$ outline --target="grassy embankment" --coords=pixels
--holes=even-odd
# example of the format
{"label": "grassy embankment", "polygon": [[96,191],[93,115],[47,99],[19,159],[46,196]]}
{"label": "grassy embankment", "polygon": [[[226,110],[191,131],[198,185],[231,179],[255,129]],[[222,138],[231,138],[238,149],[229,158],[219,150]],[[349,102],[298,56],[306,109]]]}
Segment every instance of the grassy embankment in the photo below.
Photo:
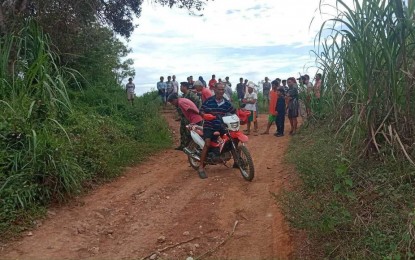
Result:
{"label": "grassy embankment", "polygon": [[[5,36],[1,39],[0,58],[0,232],[0,240],[6,239],[31,226],[35,219],[43,215],[47,206],[51,203],[62,202],[87,190],[94,184],[110,179],[122,173],[123,167],[143,160],[153,152],[171,145],[171,138],[164,120],[159,114],[160,104],[155,93],[150,93],[136,99],[134,107],[127,103],[125,92],[115,81],[93,81],[81,87],[78,79],[87,80],[72,70],[59,67],[56,62],[57,56],[49,49],[49,39],[35,26],[27,26],[17,37]],[[12,67],[10,60],[14,60]]]}
{"label": "grassy embankment", "polygon": [[411,259],[415,257],[415,117],[414,44],[415,40],[414,11],[413,1],[409,7],[403,6],[401,1],[354,1],[355,9],[350,9],[341,1],[337,1],[339,15],[322,26],[322,30],[329,28],[333,34],[326,39],[321,39],[322,47],[316,53],[324,79],[322,100],[312,103],[313,117],[309,118],[299,133],[293,139],[286,159],[297,166],[301,185],[292,190],[283,193],[279,200],[287,218],[294,227],[306,231],[309,237],[312,258],[363,259]]}

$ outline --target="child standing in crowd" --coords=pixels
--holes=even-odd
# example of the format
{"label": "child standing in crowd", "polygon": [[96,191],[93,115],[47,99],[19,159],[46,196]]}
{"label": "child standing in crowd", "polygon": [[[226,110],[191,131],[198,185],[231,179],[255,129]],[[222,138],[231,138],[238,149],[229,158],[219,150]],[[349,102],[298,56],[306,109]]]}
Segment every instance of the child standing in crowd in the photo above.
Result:
{"label": "child standing in crowd", "polygon": [[275,122],[276,118],[276,108],[278,96],[279,92],[277,90],[279,83],[275,81],[273,81],[272,84],[272,89],[269,94],[269,109],[268,122],[266,130],[262,133],[261,132],[262,135],[267,134],[269,134],[269,132],[271,125]]}
{"label": "child standing in crowd", "polygon": [[243,98],[243,103],[246,104],[245,107],[246,110],[250,111],[250,116],[248,117],[248,121],[246,133],[248,135],[250,134],[251,124],[251,122],[254,122],[254,132],[258,131],[257,119],[256,115],[257,109],[256,111],[257,95],[253,90],[254,90],[254,83],[249,81],[248,86],[248,91],[245,95],[244,100]]}
{"label": "child standing in crowd", "polygon": [[279,137],[284,136],[284,126],[285,118],[286,106],[284,94],[284,88],[283,90],[282,88],[278,90],[278,96],[276,104],[276,118],[275,122],[276,122],[277,131],[275,134],[275,136]]}

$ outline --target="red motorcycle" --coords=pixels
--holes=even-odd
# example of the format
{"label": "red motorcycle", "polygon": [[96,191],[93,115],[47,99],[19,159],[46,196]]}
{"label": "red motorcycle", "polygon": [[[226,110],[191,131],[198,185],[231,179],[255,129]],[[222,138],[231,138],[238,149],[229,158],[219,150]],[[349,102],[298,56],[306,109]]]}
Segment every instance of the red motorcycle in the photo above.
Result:
{"label": "red motorcycle", "polygon": [[[248,149],[244,144],[249,140],[246,135],[239,131],[240,125],[246,123],[249,111],[238,110],[236,114],[228,115],[221,118],[224,127],[225,133],[221,135],[220,132],[213,133],[218,136],[217,141],[211,141],[211,145],[208,151],[207,158],[205,163],[211,165],[222,164],[226,165],[229,160],[233,158],[234,167],[238,167],[244,179],[248,181],[252,181],[255,173],[253,161]],[[187,147],[183,150],[188,157],[188,160],[191,166],[196,170],[199,168],[201,152],[205,143],[202,137],[203,135],[203,128],[195,124],[190,124],[185,127],[190,131],[192,139]],[[216,119],[216,116],[209,114],[204,114],[204,120],[212,120]]]}

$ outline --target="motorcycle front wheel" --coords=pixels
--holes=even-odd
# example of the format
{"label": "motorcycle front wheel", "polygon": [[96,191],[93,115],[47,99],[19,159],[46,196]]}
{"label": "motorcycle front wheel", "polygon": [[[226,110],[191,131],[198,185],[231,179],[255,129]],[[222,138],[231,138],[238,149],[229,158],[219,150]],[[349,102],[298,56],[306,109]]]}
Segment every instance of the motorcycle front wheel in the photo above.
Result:
{"label": "motorcycle front wheel", "polygon": [[248,149],[244,146],[240,146],[237,148],[238,158],[237,163],[240,171],[243,178],[248,181],[252,181],[254,177],[254,173],[255,173],[253,161]]}
{"label": "motorcycle front wheel", "polygon": [[[199,169],[200,161],[197,160],[193,158],[189,155],[188,156],[188,160],[190,164],[193,169],[197,170]],[[198,149],[198,145],[192,140],[188,145],[187,147],[192,153],[196,153],[197,149]]]}

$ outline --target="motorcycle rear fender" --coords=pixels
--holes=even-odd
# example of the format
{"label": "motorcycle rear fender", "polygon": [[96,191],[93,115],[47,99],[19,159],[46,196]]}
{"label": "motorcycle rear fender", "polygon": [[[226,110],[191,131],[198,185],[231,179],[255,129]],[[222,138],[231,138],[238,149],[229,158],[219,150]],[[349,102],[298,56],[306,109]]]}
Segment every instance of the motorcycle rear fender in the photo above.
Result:
{"label": "motorcycle rear fender", "polygon": [[239,131],[233,131],[229,133],[231,134],[230,135],[233,139],[237,139],[243,143],[248,142],[249,138],[246,135]]}

